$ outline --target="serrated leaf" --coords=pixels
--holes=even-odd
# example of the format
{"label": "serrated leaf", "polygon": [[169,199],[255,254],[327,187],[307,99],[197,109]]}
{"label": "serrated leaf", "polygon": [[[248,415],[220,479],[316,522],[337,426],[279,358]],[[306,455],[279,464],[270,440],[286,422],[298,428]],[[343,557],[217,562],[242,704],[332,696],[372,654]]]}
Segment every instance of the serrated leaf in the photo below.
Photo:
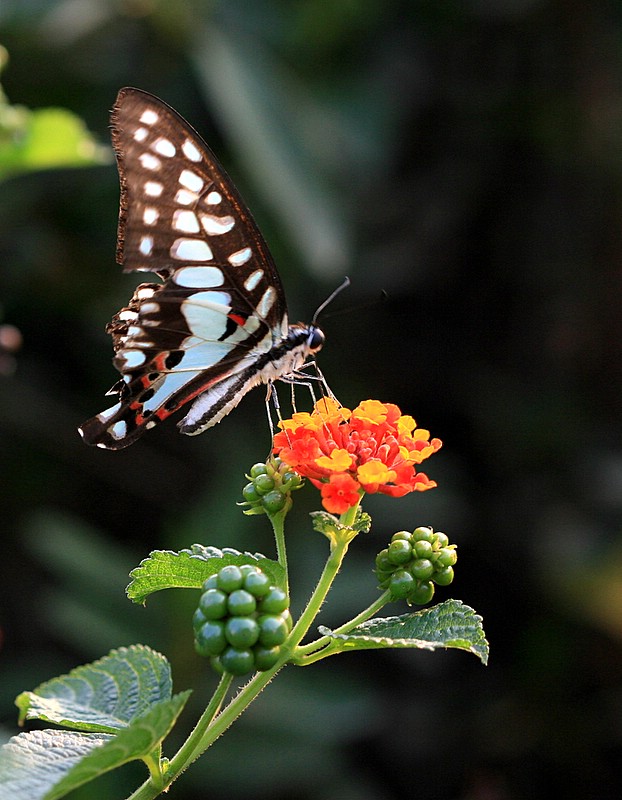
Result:
{"label": "serrated leaf", "polygon": [[171,730],[191,693],[190,689],[173,697],[169,700],[155,705],[150,711],[136,719],[116,736],[88,755],[70,770],[67,774],[49,793],[44,796],[44,800],[56,800],[75,788],[94,779],[100,775],[131,761],[141,759],[148,759],[154,752]]}
{"label": "serrated leaf", "polygon": [[43,730],[23,733],[11,738],[0,750],[0,800],[16,800],[16,798],[26,798],[30,800],[42,800],[59,781],[63,780],[69,771],[75,767],[96,748],[99,748],[115,737],[107,735],[60,731]]}
{"label": "serrated leaf", "polygon": [[345,542],[349,542],[357,535],[362,532],[364,533],[368,532],[371,526],[371,517],[358,507],[354,522],[349,525],[342,523],[336,516],[324,511],[319,511],[311,512],[312,524],[314,529],[327,537],[331,543],[331,547],[334,547],[338,541]]}
{"label": "serrated leaf", "polygon": [[482,618],[470,607],[457,600],[449,600],[435,606],[411,614],[369,620],[345,634],[337,634],[322,626],[319,631],[333,640],[327,649],[331,653],[364,649],[395,648],[415,648],[433,650],[439,648],[456,648],[466,650],[478,656],[484,664],[487,664],[489,649],[482,626]]}
{"label": "serrated leaf", "polygon": [[95,662],[78,667],[66,675],[55,678],[40,685],[34,691],[24,692],[17,697],[16,704],[20,710],[20,724],[26,719],[39,719],[59,725],[81,731],[115,733],[157,703],[170,700],[172,689],[170,666],[165,657],[143,645],[135,645],[130,647],[114,650],[107,656]]}
{"label": "serrated leaf", "polygon": [[76,788],[132,760],[149,759],[171,729],[190,695],[188,691],[155,705],[146,713],[134,719],[131,724],[115,736],[62,731],[37,731],[13,737],[0,751],[0,800],[14,800],[21,797],[30,800],[57,800]]}
{"label": "serrated leaf", "polygon": [[126,591],[129,598],[136,603],[144,603],[149,595],[160,590],[172,588],[183,588],[200,589],[206,579],[226,565],[234,564],[239,566],[250,563],[260,567],[276,586],[282,587],[285,582],[285,573],[280,564],[259,554],[243,553],[227,548],[222,550],[195,544],[189,549],[185,549],[178,552],[170,551],[154,551],[129,574],[132,579]]}

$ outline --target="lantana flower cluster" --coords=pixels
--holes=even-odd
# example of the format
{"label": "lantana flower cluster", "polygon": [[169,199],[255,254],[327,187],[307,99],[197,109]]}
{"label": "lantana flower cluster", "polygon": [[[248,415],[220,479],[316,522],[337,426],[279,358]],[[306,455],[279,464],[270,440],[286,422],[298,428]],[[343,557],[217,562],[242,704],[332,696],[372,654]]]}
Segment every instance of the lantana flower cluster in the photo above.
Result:
{"label": "lantana flower cluster", "polygon": [[397,405],[376,400],[364,400],[353,411],[342,406],[330,398],[323,398],[316,403],[313,412],[295,412],[291,419],[282,420],[279,424],[281,431],[274,436],[274,452],[297,473],[309,479],[320,491],[324,508],[333,514],[342,514],[358,504],[364,493],[381,493],[398,498],[413,491],[425,491],[438,485],[424,473],[417,471],[417,466],[440,448],[442,443],[438,438],[431,438],[428,430],[417,428],[414,418],[408,415],[403,415]]}

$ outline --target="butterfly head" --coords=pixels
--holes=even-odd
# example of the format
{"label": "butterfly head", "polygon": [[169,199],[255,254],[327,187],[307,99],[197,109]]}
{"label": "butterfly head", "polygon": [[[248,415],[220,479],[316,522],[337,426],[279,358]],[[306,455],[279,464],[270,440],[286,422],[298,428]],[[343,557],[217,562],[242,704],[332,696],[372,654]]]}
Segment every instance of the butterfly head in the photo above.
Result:
{"label": "butterfly head", "polygon": [[287,337],[287,341],[286,350],[291,351],[296,350],[306,356],[315,354],[321,349],[325,342],[325,336],[322,330],[314,324],[300,323],[290,325]]}
{"label": "butterfly head", "polygon": [[324,344],[325,340],[325,336],[322,330],[312,323],[308,328],[307,345],[310,354],[314,354],[320,350]]}

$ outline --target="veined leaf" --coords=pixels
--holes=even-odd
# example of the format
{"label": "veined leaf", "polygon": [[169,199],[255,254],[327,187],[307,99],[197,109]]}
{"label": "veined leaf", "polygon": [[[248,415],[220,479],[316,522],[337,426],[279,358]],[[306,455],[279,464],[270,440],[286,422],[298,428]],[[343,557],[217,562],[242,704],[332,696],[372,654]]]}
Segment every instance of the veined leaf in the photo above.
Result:
{"label": "veined leaf", "polygon": [[221,550],[196,544],[189,549],[185,549],[178,552],[155,550],[130,573],[132,580],[126,591],[129,598],[137,603],[144,603],[149,595],[160,590],[172,588],[185,588],[200,589],[205,580],[224,566],[232,564],[240,566],[244,564],[253,564],[262,569],[276,586],[283,587],[286,575],[280,564],[260,554],[242,553],[228,548]]}
{"label": "veined leaf", "polygon": [[407,615],[372,619],[344,634],[338,634],[324,627],[319,629],[322,634],[331,637],[332,641],[323,652],[333,654],[339,652],[366,649],[395,648],[413,648],[433,650],[440,648],[456,648],[468,651],[477,655],[485,665],[488,659],[489,648],[482,626],[482,618],[470,607],[457,600],[449,600],[439,604]]}
{"label": "veined leaf", "polygon": [[15,701],[20,710],[20,723],[27,719],[39,719],[76,730],[102,733],[115,733],[156,704],[170,699],[172,690],[170,666],[165,657],[142,644],[111,651],[109,655],[95,662],[78,667],[66,675],[55,678],[42,684],[33,691],[22,692]]}
{"label": "veined leaf", "polygon": [[57,800],[76,788],[129,761],[140,759],[153,763],[161,743],[173,726],[190,694],[188,691],[156,704],[146,713],[136,718],[115,736],[69,731],[46,730],[20,734],[10,740],[0,751],[0,800],[13,800],[20,798],[31,800]]}

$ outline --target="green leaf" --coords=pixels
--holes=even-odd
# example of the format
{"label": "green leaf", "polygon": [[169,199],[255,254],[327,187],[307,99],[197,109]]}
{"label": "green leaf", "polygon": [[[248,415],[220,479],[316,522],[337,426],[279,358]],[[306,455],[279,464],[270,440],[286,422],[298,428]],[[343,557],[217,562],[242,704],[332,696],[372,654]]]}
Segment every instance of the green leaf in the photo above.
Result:
{"label": "green leaf", "polygon": [[430,608],[423,609],[415,613],[392,617],[372,619],[358,626],[345,634],[337,634],[323,626],[319,628],[321,634],[331,637],[332,641],[324,652],[331,655],[338,652],[367,649],[392,648],[415,648],[433,650],[439,648],[456,648],[466,650],[478,656],[485,665],[488,660],[489,647],[482,626],[482,618],[470,607],[457,600],[449,600]]}
{"label": "green leaf", "polygon": [[189,549],[185,549],[179,552],[155,550],[130,573],[132,580],[126,591],[129,598],[136,603],[144,603],[149,595],[160,590],[172,588],[183,588],[200,589],[205,580],[224,566],[234,564],[238,566],[249,563],[260,567],[270,578],[273,583],[282,588],[285,583],[285,573],[280,564],[260,554],[241,553],[231,548],[220,549],[196,544]]}
{"label": "green leaf", "polygon": [[37,719],[81,731],[115,733],[157,703],[170,700],[172,689],[170,666],[165,657],[142,644],[111,651],[109,655],[95,662],[78,667],[66,675],[55,678],[42,684],[33,691],[22,692],[15,701],[20,710],[20,723],[27,719]]}
{"label": "green leaf", "polygon": [[15,800],[15,798],[28,798],[28,800],[38,800],[47,796],[63,796],[48,794],[51,788],[60,781],[90,753],[114,738],[108,735],[101,735],[62,731],[41,730],[20,734],[10,739],[0,750],[0,800]]}
{"label": "green leaf", "polygon": [[109,149],[98,144],[89,132],[81,119],[69,111],[61,108],[45,108],[32,111],[20,106],[12,106],[0,101],[0,179],[27,171],[63,167],[80,167],[107,163],[112,161]]}
{"label": "green leaf", "polygon": [[136,718],[116,736],[50,730],[30,732],[13,737],[0,751],[0,800],[14,800],[21,797],[30,800],[56,800],[78,787],[113,769],[133,760],[141,759],[153,766],[155,752],[171,729],[190,695],[188,691],[155,705],[146,713]]}

